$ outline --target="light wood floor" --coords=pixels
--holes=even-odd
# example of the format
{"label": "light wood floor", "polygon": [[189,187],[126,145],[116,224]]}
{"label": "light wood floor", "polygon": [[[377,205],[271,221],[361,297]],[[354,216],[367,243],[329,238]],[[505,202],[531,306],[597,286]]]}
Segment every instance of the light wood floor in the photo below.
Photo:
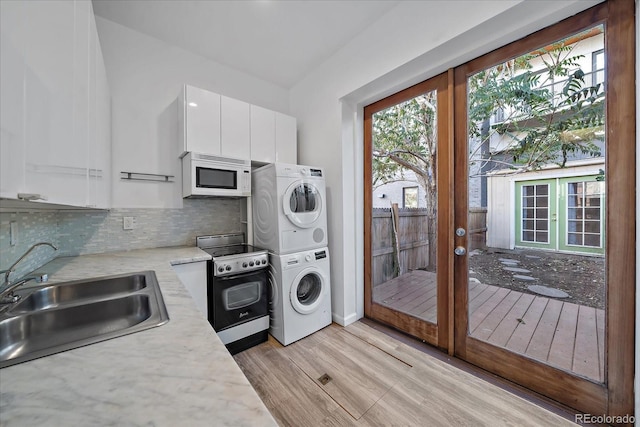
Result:
{"label": "light wood floor", "polygon": [[[453,425],[486,426],[512,425],[523,426],[554,426],[575,425],[569,421],[497,386],[424,353],[361,322],[357,322],[345,328],[334,324],[285,348],[270,336],[269,341],[237,354],[234,358],[280,426],[449,426]],[[331,378],[324,385],[322,380],[324,376]]]}
{"label": "light wood floor", "polygon": [[[469,328],[472,336],[518,353],[596,381],[604,381],[604,334],[605,318],[603,310],[511,290],[502,287],[469,282],[469,305],[470,313]],[[415,270],[374,287],[373,301],[385,306],[431,322],[436,322],[436,294],[435,273]]]}

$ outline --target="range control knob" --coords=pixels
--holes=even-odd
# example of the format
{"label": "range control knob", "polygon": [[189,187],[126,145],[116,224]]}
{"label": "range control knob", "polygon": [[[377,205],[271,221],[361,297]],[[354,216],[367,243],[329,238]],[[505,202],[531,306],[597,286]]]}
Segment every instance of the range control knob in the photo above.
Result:
{"label": "range control knob", "polygon": [[254,266],[254,261],[253,260],[249,262],[249,266],[252,267]]}
{"label": "range control knob", "polygon": [[248,266],[247,262],[243,262],[242,266],[243,268],[247,268]]}
{"label": "range control knob", "polygon": [[219,266],[218,268],[218,272],[222,273],[223,271],[224,273],[224,268],[223,266]]}
{"label": "range control knob", "polygon": [[225,270],[227,271],[231,271],[232,267],[230,265],[226,265]]}
{"label": "range control knob", "polygon": [[267,264],[267,260],[265,259],[262,260],[262,265],[266,265]]}

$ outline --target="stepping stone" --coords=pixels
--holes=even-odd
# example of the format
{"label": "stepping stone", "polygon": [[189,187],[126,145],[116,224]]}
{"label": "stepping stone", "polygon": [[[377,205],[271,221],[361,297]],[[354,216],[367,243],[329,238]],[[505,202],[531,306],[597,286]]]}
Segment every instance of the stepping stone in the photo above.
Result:
{"label": "stepping stone", "polygon": [[480,280],[479,280],[476,278],[469,277],[471,278],[468,279],[469,283],[474,283],[481,284]]}
{"label": "stepping stone", "polygon": [[502,261],[501,264],[508,267],[517,267],[519,263],[511,262]]}
{"label": "stepping stone", "polygon": [[505,258],[499,258],[499,261],[504,262],[516,263],[520,263],[520,261],[515,259]]}
{"label": "stepping stone", "polygon": [[524,275],[514,275],[513,277],[520,280],[527,281],[536,281],[537,279],[533,277]]}
{"label": "stepping stone", "polygon": [[559,298],[566,298],[570,295],[561,290],[541,285],[531,285],[527,288],[534,293],[550,297]]}
{"label": "stepping stone", "polygon": [[525,268],[507,267],[503,267],[503,270],[520,273],[530,273],[530,270],[524,269]]}
{"label": "stepping stone", "polygon": [[543,257],[532,255],[525,255],[526,258],[535,259],[540,259]]}

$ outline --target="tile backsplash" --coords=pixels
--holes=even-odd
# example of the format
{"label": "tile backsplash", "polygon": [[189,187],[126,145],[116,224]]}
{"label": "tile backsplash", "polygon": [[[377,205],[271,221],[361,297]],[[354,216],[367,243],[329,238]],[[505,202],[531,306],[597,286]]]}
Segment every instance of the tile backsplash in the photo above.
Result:
{"label": "tile backsplash", "polygon": [[[11,277],[15,279],[37,268],[56,257],[170,246],[195,245],[195,238],[199,235],[243,231],[242,216],[242,204],[240,199],[206,199],[185,199],[183,209],[112,209],[108,211],[84,211],[4,212],[0,213],[0,270],[6,269],[33,244],[41,241],[50,242],[59,248],[57,252],[47,246],[38,247],[18,265]],[[135,227],[131,230],[123,230],[123,217],[135,217]],[[15,246],[10,244],[10,222],[15,222]]]}

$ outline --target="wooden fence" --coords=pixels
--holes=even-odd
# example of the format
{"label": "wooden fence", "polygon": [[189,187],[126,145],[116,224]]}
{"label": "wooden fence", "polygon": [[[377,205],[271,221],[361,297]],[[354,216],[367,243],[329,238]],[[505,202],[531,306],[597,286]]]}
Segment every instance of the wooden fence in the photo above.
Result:
{"label": "wooden fence", "polygon": [[[418,208],[403,208],[398,210],[398,234],[401,269],[405,271],[421,268],[425,268],[428,264],[428,225],[426,209]],[[373,208],[372,223],[372,276],[373,286],[383,283],[397,276],[396,271],[396,263],[394,259],[394,246],[392,212],[391,208]]]}
{"label": "wooden fence", "polygon": [[[427,267],[429,263],[428,223],[427,210],[422,208],[400,208],[398,212],[398,227],[400,262],[399,270],[406,271]],[[397,276],[394,252],[392,208],[374,208],[372,214],[372,281],[373,286],[381,284]],[[486,238],[486,209],[480,208],[471,208],[469,214],[469,246],[471,250],[485,246]]]}
{"label": "wooden fence", "polygon": [[476,249],[483,249],[486,245],[486,240],[487,224],[486,220],[487,216],[487,208],[469,208],[468,225],[468,231],[469,237],[468,242],[470,251]]}

